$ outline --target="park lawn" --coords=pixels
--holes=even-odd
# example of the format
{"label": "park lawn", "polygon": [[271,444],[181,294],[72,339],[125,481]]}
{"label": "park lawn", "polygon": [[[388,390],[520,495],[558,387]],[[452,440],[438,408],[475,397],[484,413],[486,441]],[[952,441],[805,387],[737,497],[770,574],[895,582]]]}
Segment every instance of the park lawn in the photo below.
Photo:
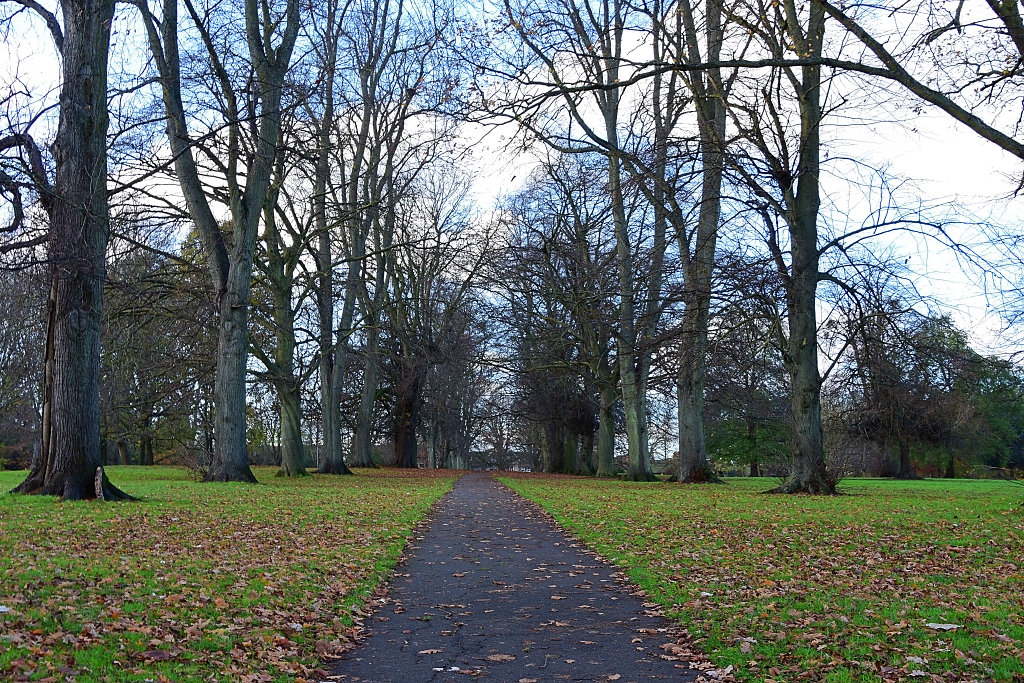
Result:
{"label": "park lawn", "polygon": [[[357,476],[313,476],[297,479],[276,478],[272,468],[255,470],[261,484],[197,484],[186,470],[161,467],[110,467],[110,481],[142,501],[126,503],[60,502],[53,498],[0,494],[0,680],[197,682],[214,680],[268,683],[326,677],[320,662],[351,647],[361,620],[361,606],[394,565],[411,532],[456,478],[385,470],[358,472]],[[8,491],[23,479],[25,472],[0,472],[0,491]]]}
{"label": "park lawn", "polygon": [[[680,620],[720,670],[730,666],[738,681],[784,682],[806,680],[833,683],[904,680],[917,681],[1024,681],[1024,486],[1010,482],[937,480],[910,482],[847,479],[841,487],[845,495],[834,497],[762,495],[774,480],[729,479],[727,485],[682,486],[665,483],[646,484],[526,475],[502,478],[510,487],[544,507],[561,525],[595,551],[622,567],[671,618]],[[947,631],[926,627],[927,623],[959,625]]]}

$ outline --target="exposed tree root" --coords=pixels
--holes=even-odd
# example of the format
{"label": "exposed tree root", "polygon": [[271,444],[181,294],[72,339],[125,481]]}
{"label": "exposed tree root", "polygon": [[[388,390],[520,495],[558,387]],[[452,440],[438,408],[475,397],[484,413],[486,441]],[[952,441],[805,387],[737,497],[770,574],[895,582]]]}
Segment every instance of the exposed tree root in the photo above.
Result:
{"label": "exposed tree root", "polygon": [[679,473],[675,473],[669,481],[686,484],[726,484],[714,471],[709,465],[694,467],[685,477],[680,478]]}
{"label": "exposed tree root", "polygon": [[767,494],[790,494],[803,493],[817,495],[838,495],[835,484],[821,478],[814,478],[804,479],[790,478],[775,488],[764,492]]}
{"label": "exposed tree root", "polygon": [[203,478],[202,482],[219,482],[223,483],[230,482],[253,483],[259,483],[248,467],[240,468],[231,468],[223,466],[217,469],[211,468]]}
{"label": "exposed tree root", "polygon": [[354,472],[347,466],[343,460],[334,460],[329,458],[322,461],[317,471],[320,474],[347,475],[354,475]]}
{"label": "exposed tree root", "polygon": [[274,476],[279,477],[301,477],[308,476],[306,469],[302,467],[294,469],[285,468],[283,465]]}
{"label": "exposed tree root", "polygon": [[63,501],[93,500],[120,501],[134,501],[138,499],[120,490],[109,481],[102,467],[97,468],[94,476],[74,476],[58,473],[51,473],[49,482],[45,482],[45,469],[37,466],[29,474],[23,482],[13,489],[11,493],[30,495],[47,495],[59,497]]}

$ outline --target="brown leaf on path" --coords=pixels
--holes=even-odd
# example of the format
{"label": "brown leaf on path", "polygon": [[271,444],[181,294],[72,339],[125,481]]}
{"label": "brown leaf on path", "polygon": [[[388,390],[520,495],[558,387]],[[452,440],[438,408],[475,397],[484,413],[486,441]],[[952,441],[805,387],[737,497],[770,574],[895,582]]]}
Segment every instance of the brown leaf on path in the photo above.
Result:
{"label": "brown leaf on path", "polygon": [[516,659],[516,657],[512,655],[506,654],[493,654],[487,656],[486,659],[493,662],[499,662],[512,661]]}

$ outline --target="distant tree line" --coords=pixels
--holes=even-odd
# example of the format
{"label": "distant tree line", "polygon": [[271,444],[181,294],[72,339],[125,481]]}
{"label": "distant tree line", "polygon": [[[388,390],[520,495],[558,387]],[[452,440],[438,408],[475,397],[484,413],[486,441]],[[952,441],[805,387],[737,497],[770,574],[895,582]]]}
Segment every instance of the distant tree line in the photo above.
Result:
{"label": "distant tree line", "polygon": [[[1021,102],[1022,22],[1017,4],[939,2],[846,9],[823,0],[756,2],[506,0],[483,11],[446,0],[376,0],[221,4],[186,0],[67,0],[59,4],[4,0],[0,5],[4,43],[19,55],[30,29],[49,34],[61,76],[42,85],[10,66],[0,92],[0,301],[0,459],[30,471],[18,491],[71,498],[126,498],[103,474],[103,464],[191,464],[209,481],[256,481],[249,465],[273,461],[282,476],[350,473],[350,467],[494,467],[655,480],[658,469],[680,483],[718,482],[722,473],[779,474],[778,492],[833,493],[839,477],[858,472],[907,478],[1022,465],[1022,373],[1015,360],[981,355],[939,302],[918,294],[909,257],[920,246],[940,250],[995,287],[1010,331],[1020,308],[1019,225],[983,225],[949,202],[929,201],[840,141],[840,131],[935,109],[1017,158],[1024,159],[1016,121],[1001,114]],[[527,170],[518,184],[492,173],[512,153]],[[495,205],[480,205],[484,184],[503,186]]]}

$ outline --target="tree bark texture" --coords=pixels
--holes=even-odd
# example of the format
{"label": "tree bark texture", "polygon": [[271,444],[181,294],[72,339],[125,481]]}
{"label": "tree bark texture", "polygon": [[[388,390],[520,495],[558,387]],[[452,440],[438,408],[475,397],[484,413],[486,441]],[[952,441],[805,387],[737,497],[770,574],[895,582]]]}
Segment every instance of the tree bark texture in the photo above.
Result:
{"label": "tree bark texture", "polygon": [[269,194],[265,223],[268,258],[266,273],[267,282],[273,293],[273,308],[275,347],[271,372],[280,407],[280,429],[281,461],[277,476],[305,476],[305,452],[302,435],[301,380],[295,373],[295,314],[292,306],[293,292],[293,276],[289,261],[295,254],[284,255],[289,249],[283,245],[273,214],[277,190]]}
{"label": "tree bark texture", "polygon": [[305,467],[305,453],[302,439],[301,420],[301,400],[300,387],[298,381],[292,381],[286,386],[282,386],[278,392],[281,409],[280,415],[281,423],[281,462],[277,476],[303,476],[307,474]]}
{"label": "tree bark texture", "polygon": [[602,386],[600,394],[599,422],[597,448],[597,477],[616,477],[615,462],[615,407],[618,400],[618,396],[615,386]]}
{"label": "tree bark texture", "polygon": [[[817,221],[820,205],[820,182],[821,66],[813,64],[801,67],[801,78],[796,88],[800,114],[800,137],[799,158],[795,176],[784,191],[787,196],[786,224],[789,230],[791,249],[791,265],[786,284],[788,331],[783,357],[791,382],[791,412],[793,461],[790,475],[784,483],[772,491],[782,493],[835,494],[835,484],[828,476],[825,465],[820,401],[821,381],[818,364],[816,293],[820,278]],[[799,26],[790,27],[790,34],[809,58],[821,57],[825,19],[823,10],[816,4],[810,10],[806,35],[802,34]],[[786,0],[791,9],[794,0]]]}
{"label": "tree bark texture", "polygon": [[371,448],[372,422],[377,386],[377,376],[378,370],[375,352],[376,348],[376,330],[370,330],[363,376],[363,384],[352,447],[351,465],[355,467],[377,467],[372,458]]}
{"label": "tree bark texture", "polygon": [[[705,407],[705,385],[712,276],[721,210],[721,191],[724,168],[724,147],[726,116],[720,68],[711,68],[707,73],[695,72],[689,75],[690,88],[696,102],[702,165],[701,199],[692,257],[688,252],[683,263],[685,286],[679,373],[677,379],[677,407],[679,434],[679,458],[676,480],[683,483],[722,482],[715,473],[708,457],[704,427]],[[707,4],[707,59],[713,63],[719,59],[722,41],[722,0],[709,0]],[[696,34],[691,16],[687,15],[687,27],[692,43],[696,45]]]}
{"label": "tree bark texture", "polygon": [[395,444],[396,466],[406,468],[418,468],[418,448],[416,430],[417,428],[421,381],[418,370],[412,369],[412,377],[407,377],[400,383],[396,399],[395,416]]}
{"label": "tree bark texture", "polygon": [[[215,444],[205,481],[230,481],[257,482],[248,465],[245,410],[248,345],[248,315],[257,230],[270,187],[280,137],[282,90],[300,25],[298,0],[288,0],[279,43],[275,47],[270,39],[274,29],[266,25],[257,0],[244,0],[245,41],[255,77],[252,95],[258,98],[258,112],[251,125],[256,133],[253,152],[245,164],[244,179],[239,171],[240,133],[244,113],[240,111],[236,91],[219,66],[213,69],[225,109],[227,185],[230,193],[231,227],[230,249],[224,232],[212,208],[196,162],[182,94],[177,0],[165,0],[159,20],[140,4],[154,62],[159,73],[167,125],[167,138],[182,194],[205,251],[218,304],[219,326],[215,388]],[[205,32],[208,28],[188,4],[197,31]],[[204,33],[207,50],[214,50],[214,41]]]}
{"label": "tree bark texture", "polygon": [[909,440],[905,439],[901,439],[899,443],[899,470],[896,476],[897,479],[908,480],[918,479],[911,460],[911,448]]}
{"label": "tree bark texture", "polygon": [[[628,478],[633,481],[655,481],[646,434],[646,399],[643,382],[638,371],[638,353],[636,347],[636,317],[632,249],[629,236],[620,177],[620,163],[617,157],[608,156],[609,180],[614,228],[615,232],[620,294],[620,310],[619,367],[625,416],[628,451]],[[614,149],[617,145],[614,119],[606,113],[606,126]]]}
{"label": "tree bark texture", "polygon": [[[330,173],[331,127],[334,121],[334,89],[337,61],[337,33],[335,17],[336,6],[331,4],[328,14],[324,71],[326,76],[323,88],[325,99],[324,112],[319,124],[319,142],[314,182],[314,212],[318,243],[316,255],[318,271],[317,298],[320,356],[320,394],[324,452],[317,472],[323,474],[353,474],[345,463],[341,433],[340,399],[347,357],[345,345],[347,341],[347,329],[351,324],[355,295],[354,287],[348,287],[336,339],[332,339],[334,324],[334,263],[331,234],[327,218],[327,185]],[[349,263],[350,270],[357,265]]]}
{"label": "tree bark texture", "polygon": [[102,499],[115,500],[131,498],[106,481],[101,469],[99,397],[100,353],[100,330],[106,251],[109,229],[107,186],[107,65],[114,6],[113,0],[68,0],[60,4],[65,34],[57,46],[63,56],[58,128],[53,145],[55,172],[52,193],[42,201],[50,222],[49,253],[52,283],[46,379],[48,395],[44,400],[44,448],[34,468],[15,492],[60,496],[61,500]]}

